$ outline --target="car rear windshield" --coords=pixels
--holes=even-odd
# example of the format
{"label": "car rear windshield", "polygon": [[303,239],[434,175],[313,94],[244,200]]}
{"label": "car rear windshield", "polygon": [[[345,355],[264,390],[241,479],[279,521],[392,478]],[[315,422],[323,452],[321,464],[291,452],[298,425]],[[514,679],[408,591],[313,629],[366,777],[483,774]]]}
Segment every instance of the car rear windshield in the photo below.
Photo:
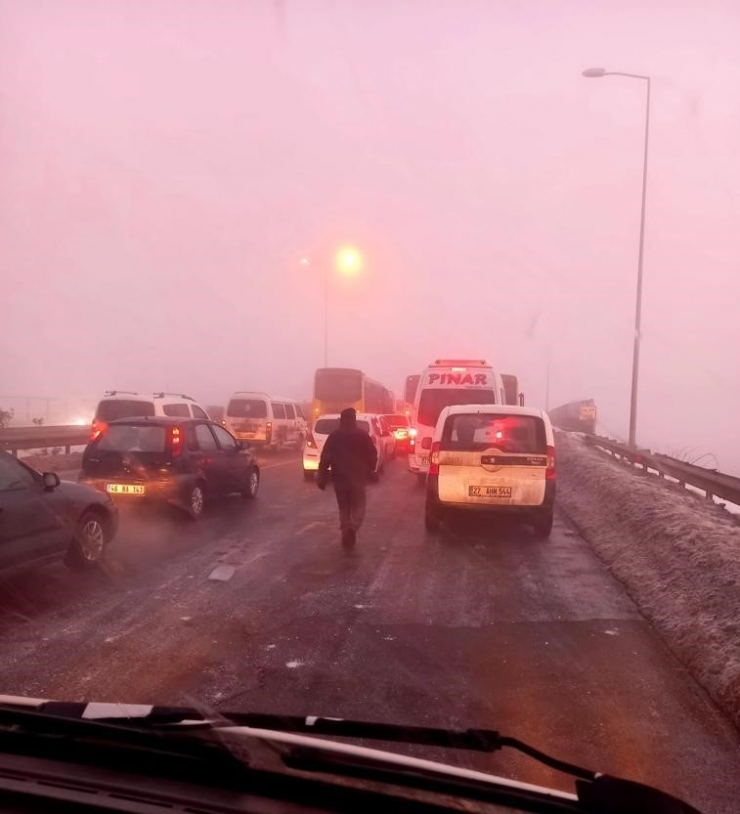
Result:
{"label": "car rear windshield", "polygon": [[229,403],[226,413],[228,417],[247,418],[267,418],[267,401],[259,399],[232,399]]}
{"label": "car rear windshield", "polygon": [[402,415],[391,415],[384,418],[391,428],[408,427],[409,425],[409,420],[406,416]]}
{"label": "car rear windshield", "polygon": [[447,406],[467,404],[496,404],[495,392],[489,389],[475,388],[439,388],[437,389],[426,389],[422,391],[419,403],[418,414],[418,423],[423,426],[435,427],[441,412]]}
{"label": "car rear windshield", "polygon": [[[323,435],[327,435],[339,427],[339,418],[333,418],[331,419],[319,419],[316,423],[314,431],[316,434]],[[358,427],[369,434],[370,430],[369,423],[363,420],[358,420],[357,423]]]}
{"label": "car rear windshield", "polygon": [[443,450],[466,451],[484,451],[490,449],[496,449],[504,453],[545,455],[547,451],[545,427],[542,419],[532,416],[510,415],[499,414],[491,415],[470,413],[452,415],[446,420],[440,446]]}
{"label": "car rear windshield", "polygon": [[153,416],[155,415],[154,402],[134,399],[111,399],[101,401],[98,406],[96,416],[97,419],[108,422],[123,418]]}
{"label": "car rear windshield", "polygon": [[133,452],[156,453],[165,451],[167,435],[165,427],[153,425],[124,424],[110,426],[99,438],[96,445],[98,450],[125,453]]}

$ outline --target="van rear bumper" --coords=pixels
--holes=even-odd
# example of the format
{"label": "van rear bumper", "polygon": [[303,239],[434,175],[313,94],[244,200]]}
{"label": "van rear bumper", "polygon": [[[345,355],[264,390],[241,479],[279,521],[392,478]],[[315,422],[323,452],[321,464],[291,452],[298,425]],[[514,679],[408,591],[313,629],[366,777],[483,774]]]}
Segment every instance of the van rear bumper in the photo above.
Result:
{"label": "van rear bumper", "polygon": [[498,504],[484,504],[460,502],[447,502],[439,500],[438,475],[427,475],[427,500],[434,504],[437,508],[465,511],[470,511],[497,514],[527,515],[532,516],[539,514],[544,510],[552,509],[555,503],[556,491],[556,481],[552,480],[546,482],[544,497],[542,503],[534,505]]}

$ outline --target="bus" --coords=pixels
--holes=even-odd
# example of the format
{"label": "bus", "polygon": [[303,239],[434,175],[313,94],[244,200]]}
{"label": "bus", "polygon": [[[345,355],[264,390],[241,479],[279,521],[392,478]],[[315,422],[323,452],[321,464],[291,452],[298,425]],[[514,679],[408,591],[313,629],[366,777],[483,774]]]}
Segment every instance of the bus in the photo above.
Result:
{"label": "bus", "polygon": [[405,410],[408,415],[410,415],[414,404],[416,393],[421,376],[417,374],[418,375],[410,375],[406,377],[404,392],[404,400]]}
{"label": "bus", "polygon": [[382,414],[390,414],[394,412],[394,395],[390,390],[380,383],[370,378],[360,370],[348,368],[318,368],[315,374],[312,416],[314,422],[320,415],[338,413],[348,407],[354,407],[359,413]]}

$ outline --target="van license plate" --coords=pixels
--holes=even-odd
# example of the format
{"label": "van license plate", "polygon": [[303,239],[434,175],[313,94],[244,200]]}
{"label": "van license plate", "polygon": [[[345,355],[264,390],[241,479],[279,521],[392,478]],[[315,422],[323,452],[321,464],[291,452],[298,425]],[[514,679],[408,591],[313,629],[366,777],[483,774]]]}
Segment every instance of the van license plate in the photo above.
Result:
{"label": "van license plate", "polygon": [[145,496],[146,489],[144,485],[126,484],[114,484],[110,483],[106,485],[106,491],[111,494],[134,495],[141,496]]}
{"label": "van license plate", "polygon": [[469,497],[512,498],[512,487],[508,486],[475,486],[471,485],[469,488]]}

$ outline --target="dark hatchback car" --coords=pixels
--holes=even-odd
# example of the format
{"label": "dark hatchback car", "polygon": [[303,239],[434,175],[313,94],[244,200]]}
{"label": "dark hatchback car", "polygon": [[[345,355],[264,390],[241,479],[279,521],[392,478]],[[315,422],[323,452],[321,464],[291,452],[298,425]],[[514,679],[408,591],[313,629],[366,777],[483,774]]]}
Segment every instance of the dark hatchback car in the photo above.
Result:
{"label": "dark hatchback car", "polygon": [[0,452],[0,570],[44,562],[62,555],[70,568],[79,570],[93,566],[101,560],[106,546],[114,538],[118,524],[118,511],[109,497],[83,484],[61,481],[55,473],[40,473],[18,460],[7,452]]}
{"label": "dark hatchback car", "polygon": [[259,489],[260,471],[253,453],[221,426],[209,420],[160,417],[123,418],[110,423],[85,449],[80,480],[106,493],[118,502],[140,504],[163,502],[184,510],[193,519],[198,520],[203,513],[206,502],[214,497],[240,492],[247,499],[255,498]]}

